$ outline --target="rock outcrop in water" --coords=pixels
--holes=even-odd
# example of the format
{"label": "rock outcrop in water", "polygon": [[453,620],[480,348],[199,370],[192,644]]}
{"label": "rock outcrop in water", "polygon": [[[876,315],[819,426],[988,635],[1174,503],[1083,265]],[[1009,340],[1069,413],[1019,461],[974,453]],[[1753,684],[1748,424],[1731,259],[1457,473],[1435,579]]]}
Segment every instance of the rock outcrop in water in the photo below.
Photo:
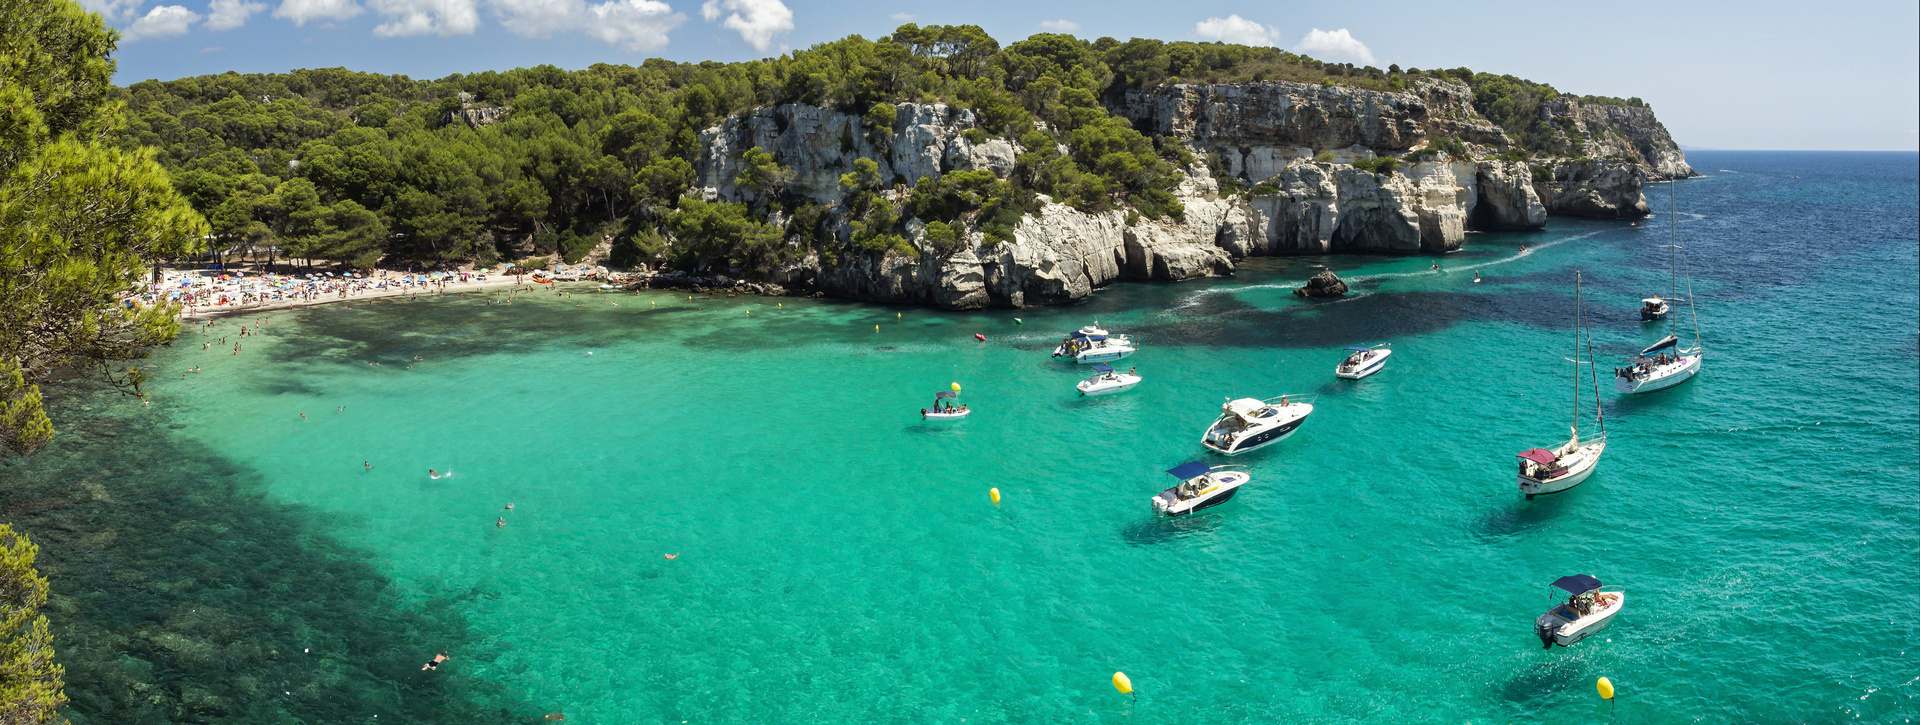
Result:
{"label": "rock outcrop in water", "polygon": [[1345,282],[1330,270],[1324,270],[1309,279],[1306,285],[1294,290],[1294,294],[1305,297],[1318,298],[1338,297],[1346,294],[1350,290]]}
{"label": "rock outcrop in water", "polygon": [[[1150,220],[1125,211],[1085,212],[1043,197],[1006,239],[989,241],[979,229],[963,228],[964,243],[944,253],[926,241],[920,219],[905,224],[916,253],[858,253],[827,260],[814,253],[775,270],[773,281],[785,287],[875,301],[923,303],[951,309],[1059,304],[1082,298],[1118,280],[1182,280],[1234,272],[1236,260],[1249,256],[1356,252],[1441,254],[1459,248],[1469,230],[1522,230],[1542,227],[1549,214],[1632,219],[1648,214],[1642,189],[1648,178],[1691,173],[1678,149],[1646,108],[1585,104],[1566,96],[1541,110],[1564,117],[1582,142],[1568,150],[1586,155],[1553,161],[1513,160],[1507,133],[1474,111],[1471,92],[1458,83],[1419,78],[1405,91],[1391,92],[1284,82],[1170,86],[1127,92],[1108,107],[1144,132],[1183,140],[1197,158],[1173,193],[1185,209],[1181,216]],[[788,193],[836,211],[845,193],[840,182],[860,158],[875,160],[890,199],[903,200],[919,179],[982,169],[1003,179],[1017,172],[1020,143],[979,133],[973,111],[941,105],[899,103],[890,133],[874,134],[862,117],[829,108],[789,103],[727,118],[703,133],[697,184],[706,200],[757,202],[757,191],[739,186],[746,150],[760,147],[791,170]],[[840,214],[830,226],[844,241],[851,232],[851,220]],[[1231,180],[1238,193],[1221,193],[1221,179]],[[1390,155],[1394,167],[1371,169]]]}

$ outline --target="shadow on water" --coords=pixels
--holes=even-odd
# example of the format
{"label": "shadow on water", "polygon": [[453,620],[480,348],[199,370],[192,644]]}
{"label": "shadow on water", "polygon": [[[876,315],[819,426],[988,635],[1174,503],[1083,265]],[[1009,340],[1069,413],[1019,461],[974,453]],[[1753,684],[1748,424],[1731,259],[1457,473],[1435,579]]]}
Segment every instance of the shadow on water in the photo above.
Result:
{"label": "shadow on water", "polygon": [[[0,518],[27,532],[40,547],[39,570],[52,581],[47,611],[71,701],[66,714],[75,724],[207,722],[262,723],[328,722],[465,723],[535,723],[539,715],[499,685],[461,671],[492,656],[468,630],[456,602],[491,595],[487,591],[430,592],[418,602],[393,588],[361,551],[329,537],[310,510],[269,502],[259,476],[206,449],[162,434],[159,411],[136,408],[99,385],[81,382],[48,390],[56,419],[72,421],[46,450],[32,457],[0,459]],[[420,672],[420,663],[441,650],[452,650],[453,664],[439,672]]]}
{"label": "shadow on water", "polygon": [[1371,293],[1318,304],[1294,305],[1272,310],[1260,310],[1221,293],[1202,296],[1202,317],[1152,325],[1137,330],[1139,337],[1156,345],[1301,348],[1341,346],[1360,340],[1392,339],[1428,334],[1466,322],[1507,321],[1544,329],[1570,328],[1571,292],[1520,290],[1497,293],[1437,292]]}
{"label": "shadow on water", "polygon": [[1151,546],[1169,543],[1193,536],[1212,533],[1219,528],[1223,519],[1218,513],[1211,510],[1183,517],[1170,517],[1155,515],[1153,520],[1123,526],[1119,532],[1123,541],[1134,546]]}
{"label": "shadow on water", "polygon": [[[1589,668],[1584,660],[1574,656],[1550,656],[1541,661],[1534,662],[1495,687],[1494,699],[1523,706],[1529,705],[1543,697],[1556,696],[1562,693],[1585,685]],[[1537,649],[1537,639],[1526,642]]]}
{"label": "shadow on water", "polygon": [[1570,490],[1555,494],[1542,496],[1528,502],[1517,490],[1517,484],[1511,493],[1512,499],[1484,515],[1473,525],[1472,530],[1477,536],[1487,539],[1498,539],[1512,536],[1547,526],[1566,514],[1585,487],[1595,483],[1590,480]]}

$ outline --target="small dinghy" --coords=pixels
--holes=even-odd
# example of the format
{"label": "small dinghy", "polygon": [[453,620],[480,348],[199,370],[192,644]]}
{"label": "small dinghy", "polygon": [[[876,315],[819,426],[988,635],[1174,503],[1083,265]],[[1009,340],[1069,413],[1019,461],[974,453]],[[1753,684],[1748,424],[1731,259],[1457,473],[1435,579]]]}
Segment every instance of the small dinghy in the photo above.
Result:
{"label": "small dinghy", "polygon": [[1189,514],[1227,502],[1237,493],[1237,489],[1251,479],[1248,473],[1237,471],[1222,471],[1226,466],[1211,467],[1201,462],[1189,462],[1166,472],[1182,482],[1160,493],[1151,500],[1155,512],[1171,517]]}
{"label": "small dinghy", "polygon": [[1546,649],[1556,645],[1569,646],[1605,628],[1624,607],[1624,591],[1600,592],[1602,583],[1591,575],[1569,575],[1556,580],[1551,586],[1567,593],[1569,597],[1566,602],[1557,605],[1536,620],[1535,633]]}
{"label": "small dinghy", "polygon": [[[920,411],[924,420],[955,420],[967,417],[971,412],[965,404],[955,407],[952,401],[957,399],[957,391],[939,391],[936,395],[934,406],[930,409],[924,408]],[[942,400],[949,400],[943,408],[941,403]]]}
{"label": "small dinghy", "polygon": [[1343,379],[1358,380],[1379,372],[1392,352],[1386,344],[1367,347],[1351,347],[1346,349],[1352,353],[1336,366],[1336,376]]}
{"label": "small dinghy", "polygon": [[1093,367],[1095,374],[1091,377],[1078,383],[1076,387],[1084,396],[1097,396],[1124,392],[1131,389],[1143,379],[1133,372],[1119,373],[1106,364],[1098,364]]}
{"label": "small dinghy", "polygon": [[1314,409],[1313,402],[1317,396],[1295,394],[1281,396],[1263,401],[1250,398],[1229,400],[1222,405],[1221,414],[1203,436],[1203,445],[1211,450],[1231,456],[1250,451],[1282,441],[1297,431]]}

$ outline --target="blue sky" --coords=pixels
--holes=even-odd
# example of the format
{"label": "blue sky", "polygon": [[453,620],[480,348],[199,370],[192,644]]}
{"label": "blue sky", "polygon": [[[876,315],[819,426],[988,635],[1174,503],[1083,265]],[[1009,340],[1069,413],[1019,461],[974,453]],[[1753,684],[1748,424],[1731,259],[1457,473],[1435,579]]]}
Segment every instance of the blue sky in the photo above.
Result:
{"label": "blue sky", "polygon": [[1083,37],[1219,40],[1277,46],[1327,60],[1421,68],[1456,67],[1518,75],[1573,93],[1641,97],[1650,103],[1681,144],[1701,148],[1913,150],[1920,147],[1920,3],[1621,2],[1592,5],[1501,1],[1476,4],[1419,2],[1021,2],[994,0],[966,3],[788,0],[81,0],[127,34],[118,53],[120,83],[222,72],[269,72],[333,66],[423,78],[548,63],[573,70],[598,62],[635,64],[653,55],[679,61],[733,61],[772,56],[851,34],[882,36],[903,22],[980,25],[1004,44],[1040,32],[1067,32]]}

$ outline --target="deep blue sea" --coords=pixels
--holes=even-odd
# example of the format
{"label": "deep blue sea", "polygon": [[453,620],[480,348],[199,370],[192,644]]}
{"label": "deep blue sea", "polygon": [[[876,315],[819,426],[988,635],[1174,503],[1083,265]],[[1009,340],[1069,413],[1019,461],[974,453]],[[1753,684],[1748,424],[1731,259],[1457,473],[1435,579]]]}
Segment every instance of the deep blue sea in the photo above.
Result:
{"label": "deep blue sea", "polygon": [[[156,355],[151,407],[79,385],[55,393],[62,435],[44,455],[7,464],[9,517],[41,541],[76,722],[432,722],[809,723],[1909,722],[1920,705],[1920,230],[1915,153],[1694,152],[1700,177],[1676,186],[1705,362],[1698,378],[1665,392],[1623,399],[1604,377],[1613,365],[1669,329],[1637,320],[1638,299],[1668,289],[1671,221],[1665,186],[1648,190],[1655,217],[1635,223],[1554,218],[1540,233],[1471,235],[1461,252],[1440,257],[1354,257],[1250,259],[1235,277],[1178,283],[1121,283],[1068,307],[960,313],[829,300],[596,293],[590,285],[490,306],[474,296],[280,311],[239,356],[200,344],[261,320],[228,318]],[[1229,461],[1253,479],[1234,501],[1184,520],[1155,519],[1148,498],[1173,482],[1162,470],[1207,456],[1198,441],[1225,398],[1317,394],[1317,411],[1291,440]],[[1575,272],[1584,281],[1609,446],[1595,476],[1568,493],[1525,501],[1515,486],[1515,453],[1564,441],[1570,419]],[[1553,603],[1549,581],[1589,573],[1630,598],[1609,629],[1570,648],[1541,649],[1530,624]],[[1063,332],[1092,322],[1137,340],[1138,389],[1109,398],[1081,399],[1073,386],[1087,371],[1048,357]],[[1395,350],[1385,372],[1355,383],[1331,375],[1346,346],[1383,343]],[[1293,297],[1316,263],[1334,268],[1355,290],[1336,302]],[[958,423],[924,423],[916,411],[955,382],[974,415]],[[436,673],[418,667],[442,649],[453,658]],[[1602,675],[1620,692],[1612,704],[1595,694]],[[1109,685],[1116,670],[1131,677],[1134,697]]]}

